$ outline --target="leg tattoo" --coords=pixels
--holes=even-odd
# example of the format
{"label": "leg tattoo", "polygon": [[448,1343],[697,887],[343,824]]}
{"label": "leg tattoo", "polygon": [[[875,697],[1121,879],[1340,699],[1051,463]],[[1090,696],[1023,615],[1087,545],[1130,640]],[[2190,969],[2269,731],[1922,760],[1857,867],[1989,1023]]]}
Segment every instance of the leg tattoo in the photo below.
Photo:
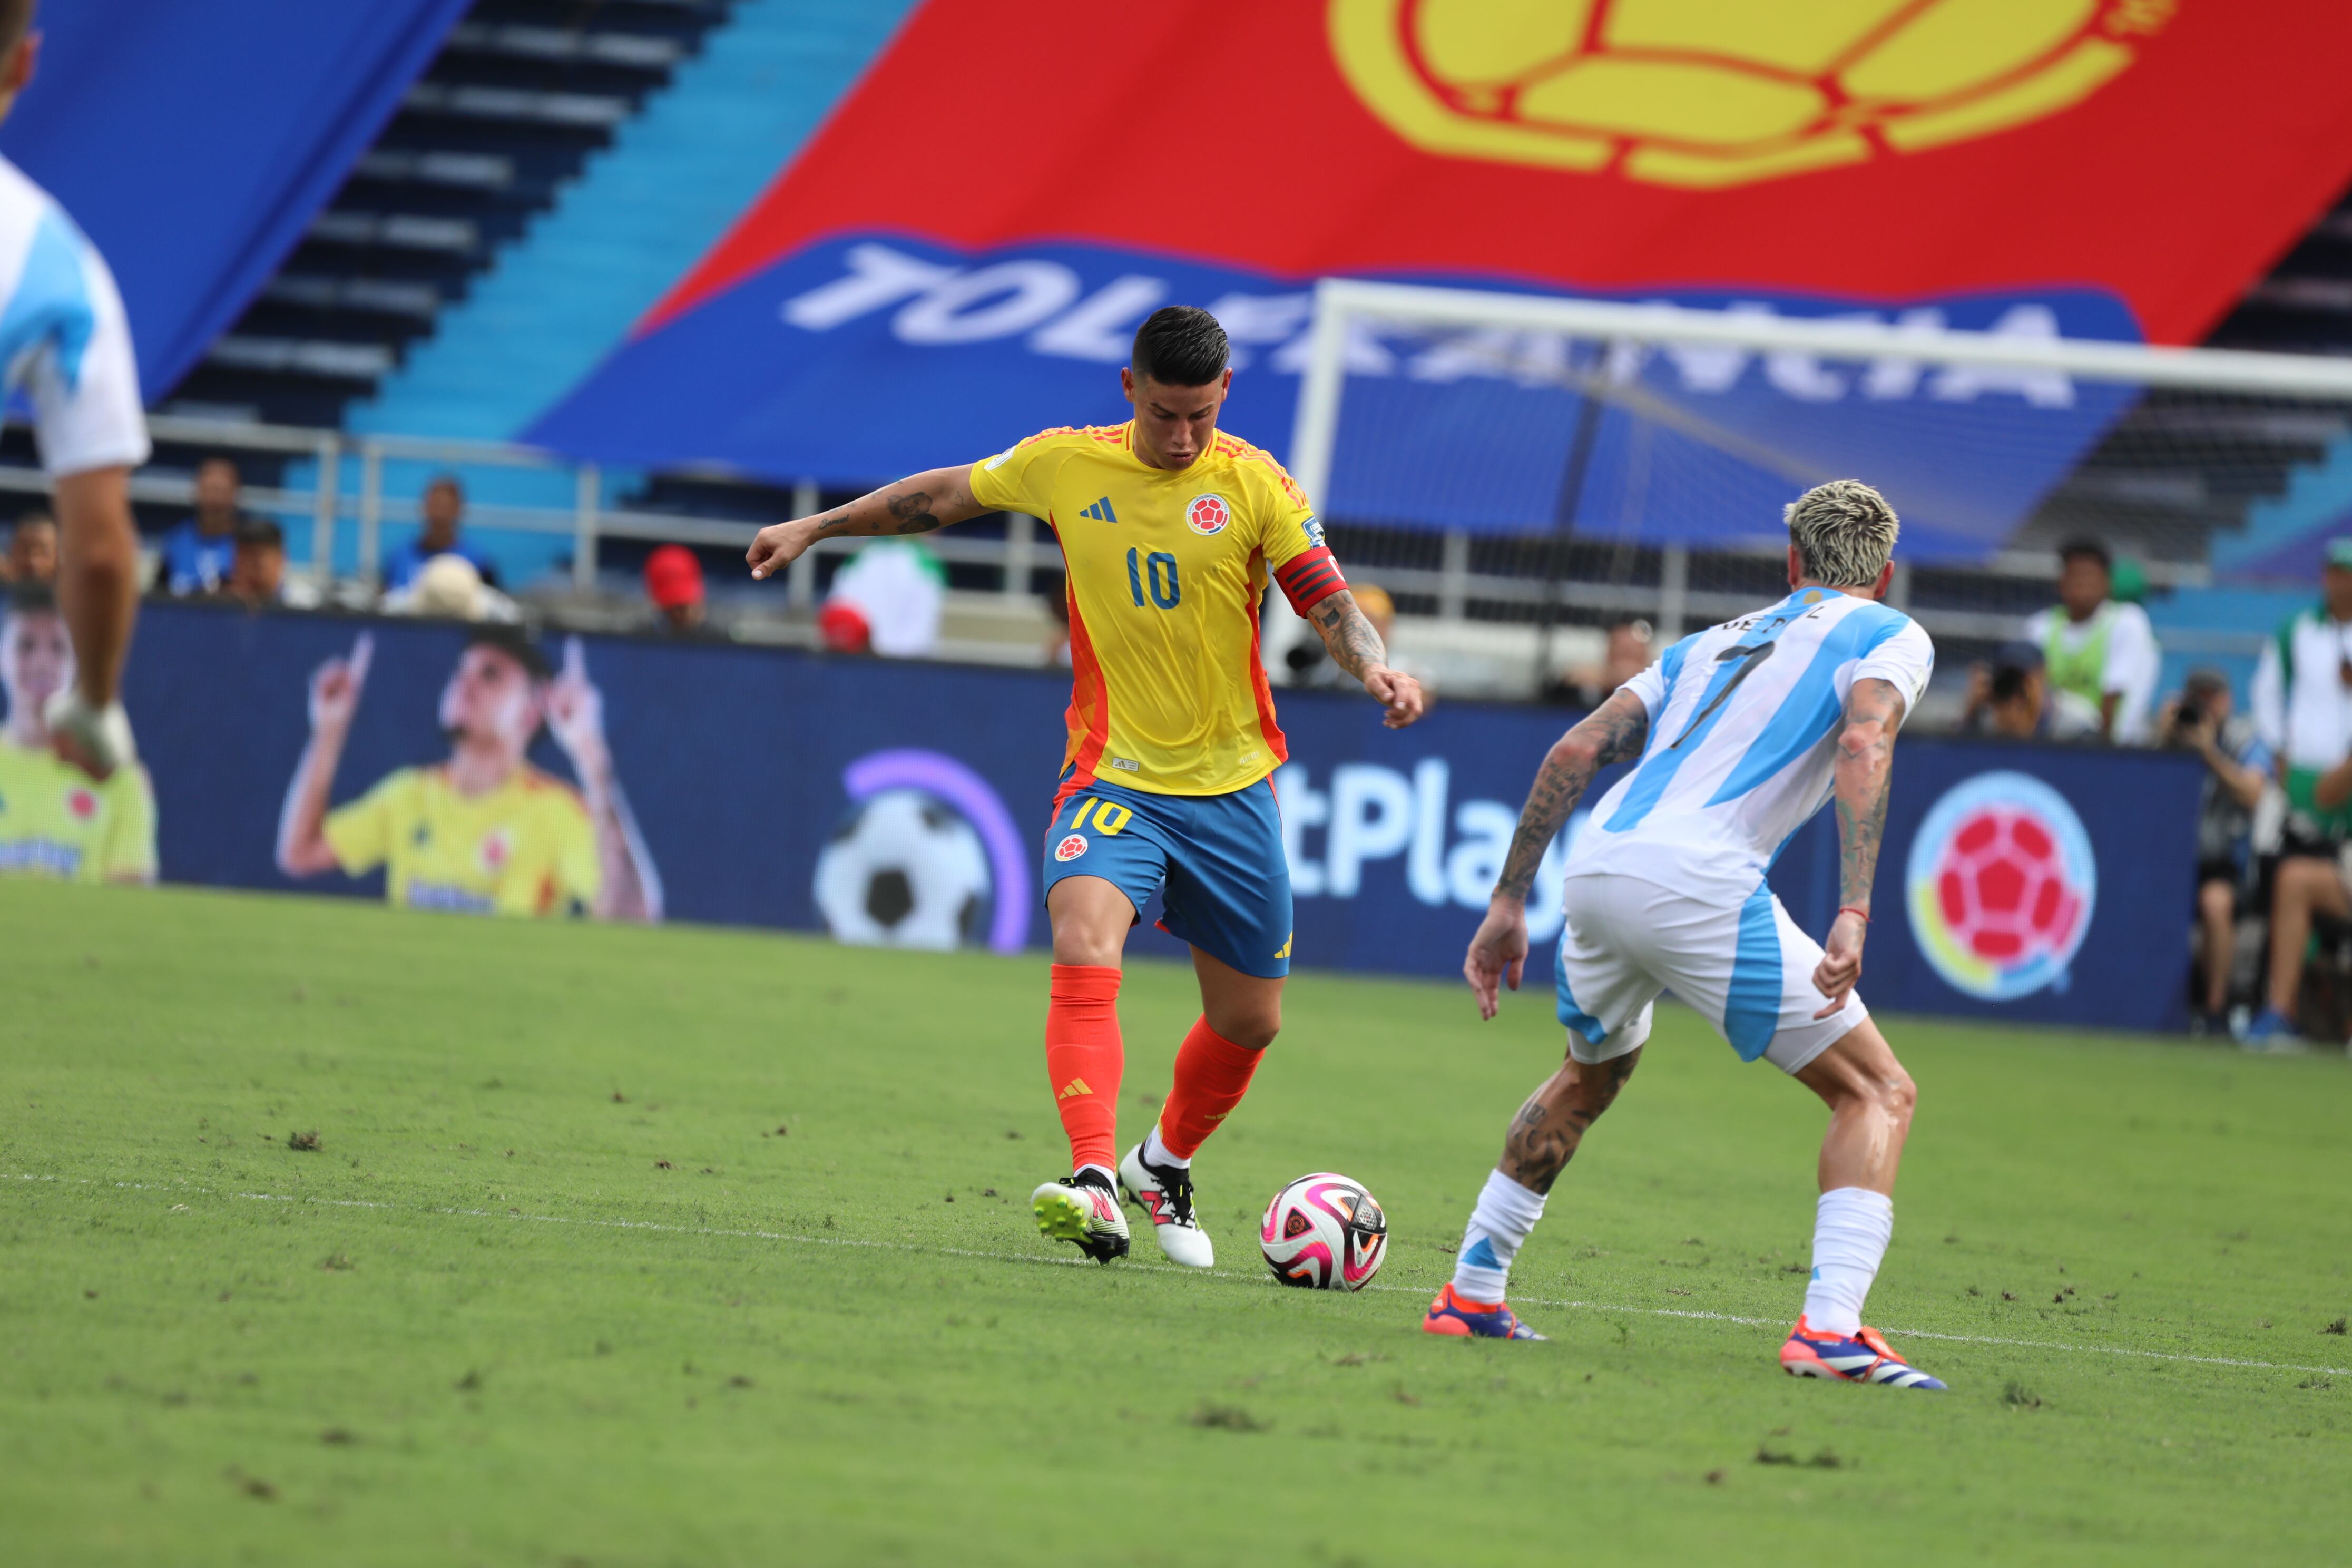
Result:
{"label": "leg tattoo", "polygon": [[1499,1169],[1509,1178],[1538,1194],[1547,1194],[1579,1147],[1584,1132],[1612,1103],[1633,1070],[1641,1052],[1637,1049],[1606,1062],[1589,1066],[1570,1059],[1521,1107],[1509,1130]]}

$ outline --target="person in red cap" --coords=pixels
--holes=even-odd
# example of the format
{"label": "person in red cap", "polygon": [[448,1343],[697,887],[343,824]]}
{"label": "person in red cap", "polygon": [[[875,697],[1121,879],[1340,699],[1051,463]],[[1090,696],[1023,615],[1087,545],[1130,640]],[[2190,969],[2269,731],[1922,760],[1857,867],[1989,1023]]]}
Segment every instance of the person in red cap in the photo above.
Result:
{"label": "person in red cap", "polygon": [[702,630],[707,613],[703,574],[698,560],[689,549],[677,543],[666,543],[652,551],[645,566],[645,582],[648,597],[659,614],[661,628],[678,635],[693,635]]}

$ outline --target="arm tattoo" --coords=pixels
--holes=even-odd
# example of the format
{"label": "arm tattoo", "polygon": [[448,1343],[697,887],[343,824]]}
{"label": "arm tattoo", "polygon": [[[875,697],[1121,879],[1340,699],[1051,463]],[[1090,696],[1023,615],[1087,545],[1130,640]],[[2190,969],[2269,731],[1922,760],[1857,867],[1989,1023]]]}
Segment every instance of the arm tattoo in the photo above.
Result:
{"label": "arm tattoo", "polygon": [[1901,693],[1889,682],[1874,679],[1857,681],[1849,698],[1835,764],[1836,818],[1840,847],[1840,905],[1867,911],[1882,845],[1891,790],[1891,752],[1906,705]]}
{"label": "arm tattoo", "polygon": [[1496,889],[1496,896],[1524,900],[1531,888],[1546,851],[1597,773],[1603,768],[1642,753],[1649,734],[1648,712],[1638,696],[1622,687],[1599,709],[1570,730],[1549,752],[1524,806]]}
{"label": "arm tattoo", "polygon": [[941,527],[940,521],[929,510],[931,500],[927,491],[916,490],[907,494],[891,497],[886,507],[896,524],[891,531],[903,535],[930,531]]}
{"label": "arm tattoo", "polygon": [[1366,668],[1385,664],[1385,648],[1381,638],[1360,610],[1349,591],[1342,589],[1316,605],[1309,612],[1309,618],[1318,629],[1334,662],[1351,676],[1360,679]]}

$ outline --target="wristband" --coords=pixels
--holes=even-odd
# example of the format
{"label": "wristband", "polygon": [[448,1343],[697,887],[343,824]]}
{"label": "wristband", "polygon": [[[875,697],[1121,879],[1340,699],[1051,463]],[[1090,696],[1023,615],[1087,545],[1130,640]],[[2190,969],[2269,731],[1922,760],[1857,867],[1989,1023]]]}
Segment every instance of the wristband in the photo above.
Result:
{"label": "wristband", "polygon": [[1864,921],[1865,924],[1870,923],[1871,917],[1865,910],[1853,906],[1842,906],[1837,912],[1841,915],[1851,912],[1855,914]]}

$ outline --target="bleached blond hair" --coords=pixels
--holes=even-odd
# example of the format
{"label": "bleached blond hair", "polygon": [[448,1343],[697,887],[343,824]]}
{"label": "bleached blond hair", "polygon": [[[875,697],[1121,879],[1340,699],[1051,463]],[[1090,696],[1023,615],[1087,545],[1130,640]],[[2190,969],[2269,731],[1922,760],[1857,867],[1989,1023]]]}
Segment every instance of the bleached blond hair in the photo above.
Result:
{"label": "bleached blond hair", "polygon": [[1890,560],[1899,534],[1899,519],[1885,497],[1873,487],[1854,479],[1837,479],[1814,487],[1785,508],[1784,516],[1805,577],[1826,587],[1845,588],[1872,586]]}

